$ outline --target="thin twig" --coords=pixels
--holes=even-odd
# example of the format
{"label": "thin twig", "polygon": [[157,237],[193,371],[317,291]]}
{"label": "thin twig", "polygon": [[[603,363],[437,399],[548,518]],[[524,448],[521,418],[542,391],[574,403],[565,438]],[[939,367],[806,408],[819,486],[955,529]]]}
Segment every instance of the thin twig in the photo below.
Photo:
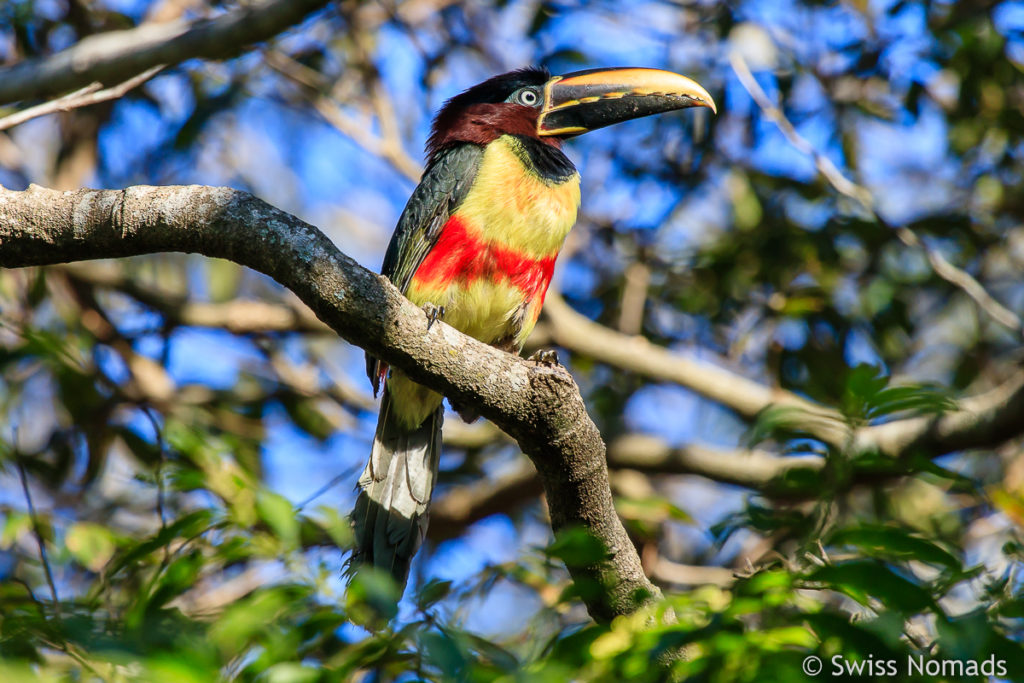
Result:
{"label": "thin twig", "polygon": [[16,464],[27,505],[34,535],[38,545],[41,562],[43,566],[46,579],[52,595],[55,615],[59,620],[61,616],[61,609],[57,590],[50,565],[36,511],[32,500],[24,467],[20,459],[15,459]]}
{"label": "thin twig", "polygon": [[730,54],[731,65],[743,86],[761,109],[764,115],[775,123],[786,138],[795,148],[812,157],[818,171],[837,192],[858,202],[870,213],[878,223],[893,230],[900,241],[910,247],[920,248],[925,252],[935,274],[963,291],[997,322],[1020,335],[1024,334],[1024,322],[1018,315],[995,300],[973,276],[950,263],[941,253],[922,241],[912,230],[904,226],[893,226],[879,214],[874,197],[868,189],[848,179],[829,158],[820,153],[811,143],[801,136],[779,107],[774,104],[754,77],[745,60],[736,50]]}
{"label": "thin twig", "polygon": [[315,500],[342,482],[353,477],[357,469],[361,468],[361,464],[356,466],[347,468],[341,473],[337,475],[314,492],[296,506],[296,512],[300,512]]}
{"label": "thin twig", "polygon": [[26,59],[10,66],[0,67],[0,104],[18,101],[49,98],[82,88],[94,82],[117,83],[159,64],[176,64],[192,59],[227,59],[242,53],[251,45],[269,40],[285,29],[302,21],[310,14],[330,4],[329,0],[252,0],[220,15],[191,22],[179,21],[158,24],[147,22],[129,29],[104,32],[89,36],[60,52],[33,59]]}
{"label": "thin twig", "polygon": [[320,91],[324,84],[320,74],[277,50],[267,50],[264,55],[267,65],[304,88],[314,108],[328,123],[370,154],[381,158],[406,177],[415,182],[419,180],[423,170],[423,166],[406,152],[401,139],[393,105],[382,88],[375,88],[372,94],[372,103],[381,128],[381,135],[375,135],[370,132],[368,118],[360,120],[348,114],[337,101],[324,95]]}
{"label": "thin twig", "polygon": [[95,82],[67,95],[20,111],[0,119],[0,130],[5,130],[35,118],[57,112],[61,112],[83,107],[122,97],[126,93],[144,83],[164,69],[166,65],[160,64],[114,86],[103,89],[101,82]]}
{"label": "thin twig", "polygon": [[[161,535],[166,531],[167,527],[165,508],[166,495],[163,474],[163,468],[165,461],[166,446],[161,427],[151,406],[145,405],[142,410],[149,420],[154,430],[159,454],[159,458],[155,473],[157,489],[157,510],[160,521],[160,531]],[[169,541],[162,546],[164,551],[161,569],[166,568],[170,561]]]}

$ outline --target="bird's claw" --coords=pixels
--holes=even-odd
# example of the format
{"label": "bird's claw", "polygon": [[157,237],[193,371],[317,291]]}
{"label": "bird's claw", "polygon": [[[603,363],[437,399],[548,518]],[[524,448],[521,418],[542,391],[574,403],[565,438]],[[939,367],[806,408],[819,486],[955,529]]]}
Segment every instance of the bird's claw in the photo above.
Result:
{"label": "bird's claw", "polygon": [[427,317],[427,330],[429,331],[432,326],[436,321],[444,318],[445,314],[445,306],[438,306],[428,302],[421,307]]}
{"label": "bird's claw", "polygon": [[530,356],[528,360],[544,365],[551,366],[558,366],[559,362],[558,358],[557,351],[553,349],[540,349]]}

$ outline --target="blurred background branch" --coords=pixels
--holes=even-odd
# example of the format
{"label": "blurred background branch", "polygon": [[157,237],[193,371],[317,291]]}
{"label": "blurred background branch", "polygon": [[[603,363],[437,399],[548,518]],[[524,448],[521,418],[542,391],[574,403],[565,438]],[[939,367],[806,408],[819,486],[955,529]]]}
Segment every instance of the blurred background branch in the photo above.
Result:
{"label": "blurred background branch", "polygon": [[216,17],[195,22],[176,22],[144,24],[131,29],[94,35],[61,52],[36,60],[24,61],[0,70],[0,104],[56,95],[98,82],[108,86],[127,81],[151,69],[197,58],[223,58],[233,56],[251,44],[261,42],[304,19],[308,14],[327,5],[327,0],[262,0]]}
{"label": "blurred background branch", "polygon": [[[800,135],[778,107],[774,105],[757,82],[740,53],[733,51],[730,55],[731,64],[740,81],[768,119],[776,123],[787,139],[800,151],[812,157],[818,170],[836,191],[856,201],[881,224],[891,227],[878,212],[874,198],[868,190],[846,178],[831,160],[821,154],[805,139]],[[936,274],[964,291],[994,320],[1020,334],[1024,333],[1021,318],[994,299],[974,277],[953,265],[939,252],[921,241],[913,231],[903,226],[893,228],[901,241],[908,247],[923,249]]]}
{"label": "blurred background branch", "polygon": [[119,98],[132,89],[146,82],[162,70],[166,65],[159,64],[112,87],[104,88],[98,81],[67,95],[58,98],[23,110],[13,114],[0,118],[0,131],[10,128],[37,117],[57,112],[65,112],[77,108],[84,107]]}

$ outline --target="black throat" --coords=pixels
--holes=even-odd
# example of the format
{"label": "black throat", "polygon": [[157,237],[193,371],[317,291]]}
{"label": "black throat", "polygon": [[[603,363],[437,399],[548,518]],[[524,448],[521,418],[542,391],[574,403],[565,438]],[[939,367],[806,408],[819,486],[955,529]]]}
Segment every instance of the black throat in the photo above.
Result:
{"label": "black throat", "polygon": [[576,173],[576,168],[568,157],[559,149],[531,137],[523,135],[511,135],[519,143],[511,146],[524,165],[542,179],[553,184],[560,184],[572,178]]}

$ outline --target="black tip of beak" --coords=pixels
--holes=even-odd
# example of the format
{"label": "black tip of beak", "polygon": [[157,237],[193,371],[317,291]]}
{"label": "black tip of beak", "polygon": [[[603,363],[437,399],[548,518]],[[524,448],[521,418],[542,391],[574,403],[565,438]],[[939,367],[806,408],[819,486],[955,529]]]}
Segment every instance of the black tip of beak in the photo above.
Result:
{"label": "black tip of beak", "polygon": [[699,105],[716,112],[715,103],[708,92],[693,80],[675,73],[653,69],[627,67],[576,72],[552,78],[545,86],[545,102],[538,120],[538,135],[569,137],[627,120]]}

